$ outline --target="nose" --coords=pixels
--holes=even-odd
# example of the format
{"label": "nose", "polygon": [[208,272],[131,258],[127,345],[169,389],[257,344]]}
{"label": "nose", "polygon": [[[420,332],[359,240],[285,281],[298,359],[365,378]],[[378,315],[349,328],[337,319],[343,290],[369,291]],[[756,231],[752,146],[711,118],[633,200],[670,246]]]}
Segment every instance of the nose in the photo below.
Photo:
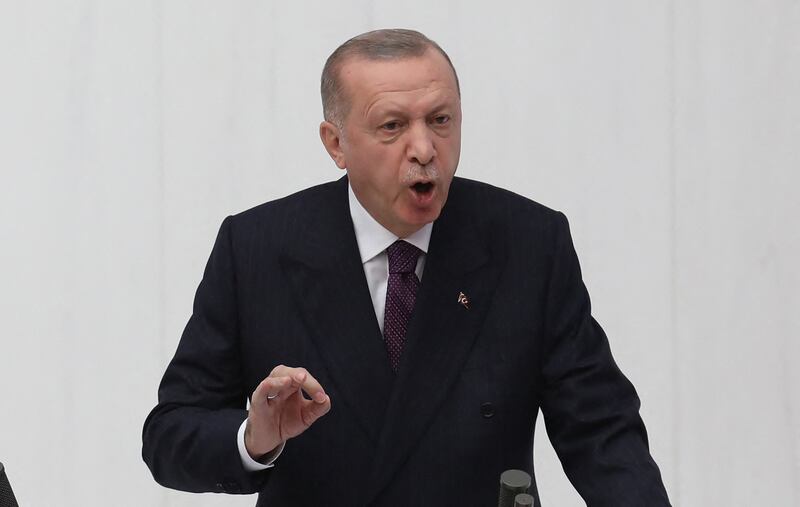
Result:
{"label": "nose", "polygon": [[436,155],[436,151],[432,136],[433,134],[425,123],[421,125],[417,124],[410,129],[408,133],[409,137],[407,147],[407,156],[409,160],[423,166],[432,162]]}

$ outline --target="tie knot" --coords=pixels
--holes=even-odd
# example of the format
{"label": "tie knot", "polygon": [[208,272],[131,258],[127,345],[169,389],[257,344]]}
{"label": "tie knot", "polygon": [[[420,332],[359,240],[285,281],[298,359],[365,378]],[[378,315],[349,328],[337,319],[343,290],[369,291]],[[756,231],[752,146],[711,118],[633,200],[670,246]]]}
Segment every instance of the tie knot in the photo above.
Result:
{"label": "tie knot", "polygon": [[402,240],[398,240],[387,248],[388,261],[390,274],[397,273],[410,273],[415,271],[417,260],[422,251],[413,245]]}

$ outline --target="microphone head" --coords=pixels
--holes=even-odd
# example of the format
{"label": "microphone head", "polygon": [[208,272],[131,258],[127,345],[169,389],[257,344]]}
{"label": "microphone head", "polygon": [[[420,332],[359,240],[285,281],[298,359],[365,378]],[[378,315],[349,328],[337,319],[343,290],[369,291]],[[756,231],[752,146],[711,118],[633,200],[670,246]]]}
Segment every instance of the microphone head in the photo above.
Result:
{"label": "microphone head", "polygon": [[513,470],[507,470],[500,475],[500,487],[498,499],[498,507],[514,507],[515,497],[520,494],[527,492],[531,485],[531,477],[526,471],[511,469]]}
{"label": "microphone head", "polygon": [[534,507],[535,503],[534,497],[526,493],[522,493],[524,494],[519,494],[515,496],[514,503],[514,507]]}

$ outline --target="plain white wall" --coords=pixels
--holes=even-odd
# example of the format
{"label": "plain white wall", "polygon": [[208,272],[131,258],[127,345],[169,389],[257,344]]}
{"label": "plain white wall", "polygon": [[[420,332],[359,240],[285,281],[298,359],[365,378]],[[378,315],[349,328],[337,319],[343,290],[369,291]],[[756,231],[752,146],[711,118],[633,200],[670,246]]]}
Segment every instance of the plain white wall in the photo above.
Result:
{"label": "plain white wall", "polygon": [[[597,317],[607,331],[618,363],[638,388],[655,455],[675,506],[800,506],[800,375],[794,365],[800,355],[800,267],[800,199],[800,3],[792,0],[754,1],[741,0],[468,2],[345,2],[189,1],[112,2],[43,0],[0,3],[0,253],[2,346],[0,352],[0,454],[23,506],[177,506],[254,505],[255,499],[179,493],[155,485],[140,457],[140,426],[156,399],[157,385],[190,312],[193,295],[222,217],[340,175],[318,142],[318,77],[327,54],[348,37],[377,27],[400,26],[420,29],[449,51],[462,81],[464,122],[461,174],[509,188],[568,214]],[[570,507],[583,504],[566,480],[540,424],[536,444],[537,477],[545,505]]]}

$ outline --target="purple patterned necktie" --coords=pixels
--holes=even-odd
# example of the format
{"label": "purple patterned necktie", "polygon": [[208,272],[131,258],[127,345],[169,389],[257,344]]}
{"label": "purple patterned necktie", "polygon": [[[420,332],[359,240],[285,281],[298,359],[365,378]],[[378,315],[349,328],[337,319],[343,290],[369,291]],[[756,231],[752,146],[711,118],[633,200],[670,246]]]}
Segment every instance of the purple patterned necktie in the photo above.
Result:
{"label": "purple patterned necktie", "polygon": [[414,306],[417,289],[420,282],[415,272],[418,257],[423,252],[414,246],[399,239],[387,248],[389,270],[384,319],[384,336],[392,370],[397,371],[405,339],[408,322]]}

